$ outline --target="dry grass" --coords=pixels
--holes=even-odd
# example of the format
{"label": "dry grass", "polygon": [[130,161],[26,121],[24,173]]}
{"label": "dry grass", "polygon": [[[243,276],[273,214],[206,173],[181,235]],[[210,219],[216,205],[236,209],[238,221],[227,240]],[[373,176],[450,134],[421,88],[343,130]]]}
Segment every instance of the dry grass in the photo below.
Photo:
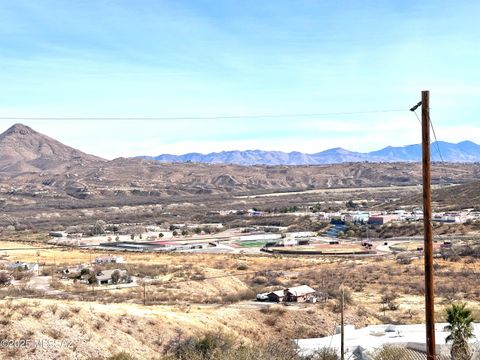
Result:
{"label": "dry grass", "polygon": [[[124,253],[130,273],[154,278],[146,288],[147,306],[143,306],[143,287],[111,291],[88,292],[70,300],[43,300],[42,295],[33,290],[16,288],[2,289],[8,296],[31,295],[40,300],[0,300],[0,324],[10,332],[2,335],[34,338],[45,337],[52,339],[74,339],[75,350],[64,349],[57,356],[67,358],[75,352],[86,358],[102,358],[121,351],[139,354],[144,358],[152,358],[165,347],[166,342],[178,335],[177,330],[181,329],[187,334],[220,329],[247,342],[255,342],[271,336],[281,338],[314,337],[330,334],[334,329],[340,284],[348,288],[346,321],[357,326],[385,322],[413,323],[423,321],[423,266],[420,260],[412,260],[410,264],[401,265],[394,258],[364,258],[360,259],[308,257],[228,255],[218,254],[168,254]],[[438,320],[442,318],[443,306],[453,300],[461,299],[468,302],[475,312],[479,312],[480,262],[467,259],[457,262],[435,259]],[[326,302],[288,307],[277,305],[268,307],[251,301],[256,293],[306,283],[325,295]],[[64,251],[55,249],[43,251],[10,251],[8,259],[34,260],[47,264],[59,263],[73,265],[102,254],[75,249]],[[79,291],[91,290],[83,285],[70,285],[66,288],[62,285],[60,289]],[[40,359],[50,357],[40,351],[34,355]],[[394,297],[385,300],[385,294],[394,293]],[[13,356],[5,350],[0,356]],[[116,348],[119,342],[129,346]],[[220,277],[231,273],[232,277]],[[20,351],[16,357],[25,355]],[[396,306],[387,306],[391,301]]]}
{"label": "dry grass", "polygon": [[[132,304],[104,304],[75,301],[64,301],[60,303],[54,300],[0,301],[0,318],[4,324],[8,324],[8,335],[17,338],[28,336],[32,339],[47,338],[72,342],[72,347],[60,348],[55,358],[72,358],[75,352],[82,358],[104,358],[122,351],[133,354],[138,358],[156,358],[157,354],[162,352],[166,344],[177,337],[179,330],[183,337],[208,331],[221,331],[229,334],[242,342],[249,344],[265,340],[267,335],[263,330],[264,325],[270,318],[277,317],[272,331],[267,337],[272,338],[294,337],[297,331],[295,322],[300,321],[308,327],[306,334],[310,336],[318,336],[328,334],[334,326],[335,317],[321,311],[313,313],[306,307],[291,312],[278,305],[278,309],[261,312],[254,308],[203,306],[180,307],[176,306],[144,306]],[[52,353],[38,349],[35,359],[51,359]],[[22,310],[32,308],[43,312],[42,320],[38,321],[33,312],[24,313]],[[6,349],[0,349],[0,358],[8,356]],[[23,358],[27,350],[21,349],[16,356]]]}

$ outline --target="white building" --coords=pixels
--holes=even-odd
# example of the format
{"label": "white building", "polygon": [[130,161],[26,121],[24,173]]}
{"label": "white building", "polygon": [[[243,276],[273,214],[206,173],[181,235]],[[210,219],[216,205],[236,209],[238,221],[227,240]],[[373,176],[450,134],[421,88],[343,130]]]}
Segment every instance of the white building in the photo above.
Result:
{"label": "white building", "polygon": [[121,256],[113,256],[109,255],[107,256],[102,256],[96,257],[95,262],[97,264],[120,263],[125,263],[125,261],[123,257]]}
{"label": "white building", "polygon": [[[426,329],[425,324],[418,324],[414,325],[374,325],[359,329],[347,325],[345,328],[345,358],[355,358],[361,360],[371,360],[370,354],[384,345],[396,345],[420,353],[426,353]],[[340,354],[341,339],[339,332],[339,328],[337,328],[337,334],[332,336],[321,338],[302,339],[294,340],[302,355],[309,355],[322,348],[333,348]],[[446,323],[436,323],[435,328],[436,350],[437,354],[449,354],[450,349],[450,345],[446,343],[446,337],[450,334],[445,331]],[[480,324],[473,324],[475,338],[469,340],[472,343],[477,343],[480,339]],[[472,350],[480,351],[480,346],[473,346]]]}
{"label": "white building", "polygon": [[39,270],[39,266],[38,263],[29,263],[17,261],[16,262],[9,264],[7,267],[8,270],[16,270],[23,271],[36,272]]}
{"label": "white building", "polygon": [[306,231],[304,232],[294,232],[286,233],[286,238],[292,239],[299,238],[313,237],[317,235],[316,234],[315,232]]}
{"label": "white building", "polygon": [[279,239],[282,237],[281,234],[256,234],[254,235],[248,235],[240,236],[239,240],[242,241],[255,241],[270,240],[274,240]]}

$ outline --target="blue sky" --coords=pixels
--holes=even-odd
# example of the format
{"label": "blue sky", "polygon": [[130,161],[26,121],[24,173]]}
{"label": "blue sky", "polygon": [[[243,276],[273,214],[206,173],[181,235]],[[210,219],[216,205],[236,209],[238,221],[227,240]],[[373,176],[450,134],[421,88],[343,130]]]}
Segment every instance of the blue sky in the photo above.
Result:
{"label": "blue sky", "polygon": [[[228,115],[325,113],[408,108],[419,100],[421,89],[431,90],[432,119],[442,140],[457,141],[468,139],[480,143],[480,66],[480,29],[478,22],[480,3],[469,1],[336,1],[294,0],[236,1],[232,0],[202,1],[92,0],[88,1],[0,0],[0,117],[188,117]],[[414,116],[406,112],[311,117],[165,121],[104,121],[0,120],[0,132],[16,122],[21,122],[79,149],[108,158],[145,154],[203,152],[238,149],[256,149],[315,152],[338,146],[360,151],[372,150],[388,145],[402,145],[420,142],[419,125]]]}

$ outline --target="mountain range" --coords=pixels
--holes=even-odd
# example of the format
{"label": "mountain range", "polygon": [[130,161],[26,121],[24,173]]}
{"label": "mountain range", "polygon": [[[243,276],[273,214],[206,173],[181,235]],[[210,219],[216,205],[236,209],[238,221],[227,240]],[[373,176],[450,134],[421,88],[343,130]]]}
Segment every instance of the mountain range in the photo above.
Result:
{"label": "mountain range", "polygon": [[[312,165],[354,162],[416,162],[421,161],[422,149],[420,144],[397,147],[389,146],[379,150],[365,153],[351,151],[341,148],[335,148],[312,154],[297,152],[265,151],[260,150],[232,151],[215,152],[206,154],[196,153],[189,153],[182,155],[163,154],[156,157],[140,156],[140,158],[165,162],[185,163],[186,162],[220,164],[255,165]],[[470,141],[463,141],[456,144],[442,141],[431,143],[431,156],[433,161],[440,161],[465,163],[480,162],[480,145]]]}
{"label": "mountain range", "polygon": [[[255,165],[313,165],[367,162],[377,163],[382,162],[417,162],[421,160],[421,145],[416,144],[400,147],[389,146],[380,150],[364,153],[351,151],[340,148],[335,148],[312,154],[297,152],[267,151],[258,150],[213,152],[208,154],[192,153],[181,155],[162,154],[156,157],[144,156],[135,157],[131,160],[152,160],[162,163],[187,163],[228,164],[248,166]],[[50,170],[63,171],[72,168],[106,164],[108,161],[99,157],[87,154],[40,133],[22,124],[15,124],[0,135],[0,173],[13,174],[39,172]],[[433,161],[442,161],[454,163],[469,163],[480,162],[480,146],[471,141],[463,141],[456,144],[440,141],[431,144],[431,155]]]}
{"label": "mountain range", "polygon": [[[399,152],[394,148],[386,148],[376,154],[376,158],[390,160],[381,163],[365,162],[368,156],[339,149],[328,150],[317,156],[299,153],[263,152],[232,152],[213,155],[207,160],[217,165],[201,162],[201,155],[192,156],[182,162],[163,162],[140,158],[118,158],[110,161],[77,150],[21,124],[16,124],[0,135],[0,208],[3,212],[14,211],[32,211],[33,216],[37,216],[37,210],[46,208],[65,209],[80,207],[116,206],[158,203],[164,201],[175,201],[182,203],[212,196],[229,194],[246,194],[267,192],[339,188],[417,185],[421,183],[421,165],[417,162],[411,162],[420,154],[419,146],[401,148],[406,162],[393,162]],[[432,183],[437,184],[465,183],[480,179],[480,163],[435,163],[432,167]],[[441,148],[444,157],[449,160],[473,161],[477,145],[468,142],[457,144],[443,144]],[[247,168],[236,163],[245,164],[248,157],[248,164],[266,163],[271,164],[308,164],[296,166],[272,166],[258,165]],[[307,166],[321,160],[327,162],[340,162],[344,163]],[[171,157],[169,161],[180,161],[175,157]],[[472,191],[479,190],[476,184]]]}

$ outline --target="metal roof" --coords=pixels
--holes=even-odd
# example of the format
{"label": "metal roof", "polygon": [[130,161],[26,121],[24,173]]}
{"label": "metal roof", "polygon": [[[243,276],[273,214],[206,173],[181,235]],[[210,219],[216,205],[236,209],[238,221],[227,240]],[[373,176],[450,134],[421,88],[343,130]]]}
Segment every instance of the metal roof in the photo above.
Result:
{"label": "metal roof", "polygon": [[302,286],[293,287],[286,289],[289,293],[295,296],[303,296],[315,293],[316,291],[310,287],[306,285],[300,285]]}

